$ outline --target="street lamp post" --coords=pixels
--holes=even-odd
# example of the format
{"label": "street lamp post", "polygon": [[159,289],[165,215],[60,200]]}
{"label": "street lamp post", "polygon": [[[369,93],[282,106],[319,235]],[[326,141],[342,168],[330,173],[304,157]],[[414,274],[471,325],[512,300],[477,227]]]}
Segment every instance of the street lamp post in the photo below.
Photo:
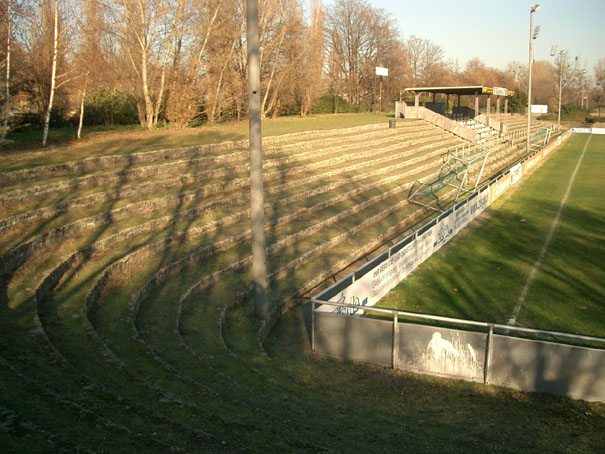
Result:
{"label": "street lamp post", "polygon": [[566,55],[567,51],[562,49],[559,53],[559,63],[560,69],[559,88],[558,111],[558,120],[557,125],[560,130],[561,112],[561,108],[562,86],[562,77],[564,62],[564,56]]}
{"label": "street lamp post", "polygon": [[527,153],[529,153],[530,149],[530,137],[531,115],[531,93],[532,71],[533,49],[533,40],[537,38],[537,34],[534,34],[533,29],[533,15],[539,8],[539,4],[536,4],[531,7],[530,12],[530,20],[529,43],[529,54],[528,77],[528,96],[527,119],[527,141],[526,145]]}

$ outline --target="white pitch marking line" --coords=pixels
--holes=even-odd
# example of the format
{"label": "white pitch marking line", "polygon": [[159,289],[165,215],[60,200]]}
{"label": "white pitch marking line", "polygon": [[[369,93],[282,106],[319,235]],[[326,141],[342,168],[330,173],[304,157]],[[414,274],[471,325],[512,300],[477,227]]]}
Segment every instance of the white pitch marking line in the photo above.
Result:
{"label": "white pitch marking line", "polygon": [[538,258],[529,274],[511,318],[508,322],[509,325],[516,325],[519,312],[524,302],[528,292],[541,266],[546,253],[553,238],[560,221],[561,214],[569,196],[587,148],[591,136],[589,136],[586,142],[580,157],[569,182],[567,189],[561,202],[555,217],[552,223]]}

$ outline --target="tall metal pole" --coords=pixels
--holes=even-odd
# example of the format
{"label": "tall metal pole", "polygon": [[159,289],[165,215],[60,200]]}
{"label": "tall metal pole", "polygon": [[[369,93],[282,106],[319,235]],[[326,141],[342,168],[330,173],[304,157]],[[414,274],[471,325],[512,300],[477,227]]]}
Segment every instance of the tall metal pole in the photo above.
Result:
{"label": "tall metal pole", "polygon": [[563,58],[567,51],[563,50],[562,49],[559,53],[559,57],[560,59],[559,63],[560,67],[559,89],[558,111],[558,120],[557,124],[559,129],[560,129],[561,116],[561,109],[562,87],[562,74],[564,62]]}
{"label": "tall metal pole", "polygon": [[259,38],[258,21],[258,0],[246,0],[247,14],[247,42],[248,64],[249,114],[250,169],[251,201],[251,235],[253,260],[252,265],[252,270],[254,286],[255,315],[260,320],[268,320],[267,281],[266,258],[264,222],[264,205],[262,163],[262,142],[261,119],[260,86]]}
{"label": "tall metal pole", "polygon": [[585,82],[585,78],[586,70],[583,70],[581,73],[581,108],[585,108],[584,102]]}
{"label": "tall metal pole", "polygon": [[382,111],[382,76],[380,76],[379,89],[379,113],[383,112]]}
{"label": "tall metal pole", "polygon": [[531,90],[532,78],[533,40],[533,15],[539,7],[539,5],[533,5],[530,10],[530,18],[529,41],[529,53],[528,76],[528,97],[527,120],[527,135],[526,150],[528,154],[530,150],[530,138],[531,116]]}

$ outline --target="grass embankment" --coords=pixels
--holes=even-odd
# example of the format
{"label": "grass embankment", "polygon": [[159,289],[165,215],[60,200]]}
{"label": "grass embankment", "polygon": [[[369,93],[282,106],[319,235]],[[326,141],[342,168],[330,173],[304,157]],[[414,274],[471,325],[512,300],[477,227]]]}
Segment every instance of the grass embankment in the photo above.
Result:
{"label": "grass embankment", "polygon": [[[150,131],[132,127],[108,129],[91,128],[90,132],[85,130],[81,140],[76,140],[76,128],[64,128],[50,131],[49,147],[41,149],[41,131],[8,134],[7,143],[0,150],[0,155],[4,161],[2,166],[4,170],[13,170],[10,163],[14,158],[18,163],[17,169],[100,156],[119,155],[169,148],[177,148],[248,139],[248,120],[215,125],[208,125],[190,128],[167,128]],[[307,131],[347,128],[376,123],[387,123],[388,117],[383,114],[340,114],[336,115],[310,115],[306,117],[287,117],[264,120],[262,124],[263,136],[268,137]],[[31,153],[30,157],[24,158],[22,153]]]}
{"label": "grass embankment", "polygon": [[[102,170],[80,159],[121,152],[120,146],[145,146],[142,138],[124,133],[116,144],[101,142],[87,150],[84,145],[7,156],[6,168],[35,166],[39,163],[76,161],[76,165],[36,171],[3,180],[0,248],[2,252],[0,296],[0,444],[5,452],[155,452],[380,451],[521,452],[554,451],[563,446],[596,451],[603,429],[603,406],[414,376],[318,358],[309,352],[308,307],[299,306],[277,323],[264,347],[258,343],[260,325],[253,317],[253,303],[246,295],[250,281],[248,220],[247,155],[245,147],[202,149],[120,160],[104,159]],[[271,309],[309,288],[309,284],[360,257],[360,248],[369,251],[408,226],[410,217],[422,209],[405,204],[405,193],[390,192],[437,173],[445,150],[461,141],[422,121],[402,121],[395,130],[386,129],[386,117],[372,116],[371,121],[385,122],[383,129],[332,131],[278,139],[265,148],[268,267],[276,276],[269,289]],[[514,146],[502,149],[495,158],[504,165],[524,154]],[[294,119],[282,132],[293,132],[300,124]],[[363,123],[364,116],[337,117]],[[327,116],[321,127],[335,127]]]}
{"label": "grass embankment", "polygon": [[[498,323],[508,323],[519,305],[517,323],[527,327],[605,337],[605,313],[602,306],[605,292],[605,269],[602,265],[605,259],[605,202],[602,196],[605,191],[605,181],[602,177],[605,166],[605,137],[592,136],[554,233],[541,263],[537,264],[585,144],[590,135],[575,135],[531,176],[494,203],[483,217],[425,263],[385,298],[380,305],[409,311]],[[536,266],[538,275],[530,283],[524,301],[520,300],[529,275]]]}

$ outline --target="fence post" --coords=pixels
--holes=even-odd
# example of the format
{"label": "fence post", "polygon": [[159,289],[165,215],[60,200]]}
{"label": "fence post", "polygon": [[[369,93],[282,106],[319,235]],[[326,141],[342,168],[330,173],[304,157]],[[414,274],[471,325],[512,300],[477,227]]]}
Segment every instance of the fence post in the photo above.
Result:
{"label": "fence post", "polygon": [[393,369],[396,369],[396,363],[398,356],[399,333],[398,322],[398,313],[394,311],[393,318],[393,334],[392,357],[392,365]]}
{"label": "fence post", "polygon": [[493,325],[490,323],[487,339],[486,353],[484,367],[484,385],[488,385],[488,375],[491,357],[493,330]]}
{"label": "fence post", "polygon": [[312,350],[314,353],[315,349],[315,301],[312,300],[312,312],[311,319],[312,323],[311,338],[311,342]]}

